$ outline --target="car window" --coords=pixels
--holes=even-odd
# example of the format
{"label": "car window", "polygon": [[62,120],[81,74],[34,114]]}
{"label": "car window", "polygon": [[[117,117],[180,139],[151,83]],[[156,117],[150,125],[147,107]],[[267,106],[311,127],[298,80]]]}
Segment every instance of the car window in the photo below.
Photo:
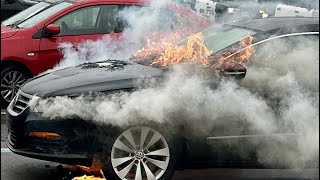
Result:
{"label": "car window", "polygon": [[124,23],[120,17],[119,16],[119,12],[123,7],[123,5],[104,5],[101,11],[98,22],[97,27],[98,25],[98,32],[101,33],[111,33],[116,32],[114,33],[121,32],[122,32],[124,28]]}
{"label": "car window", "polygon": [[63,17],[56,21],[54,22],[57,24],[61,25],[61,28],[64,28],[63,23],[67,23],[65,24],[69,27],[67,28],[78,28],[82,27],[86,28],[90,27],[94,27],[96,24],[97,19],[100,8],[99,6],[93,6],[95,7],[84,8],[77,10]]}
{"label": "car window", "polygon": [[34,26],[52,15],[72,5],[71,3],[67,2],[61,2],[39,13],[24,21],[19,24],[18,23],[19,28],[28,28]]}
{"label": "car window", "polygon": [[109,33],[114,32],[118,24],[117,19],[119,9],[118,5],[99,5],[97,6],[92,6],[79,9],[67,14],[54,22],[55,24],[59,24],[61,31],[59,36],[70,35],[82,35],[86,34]]}

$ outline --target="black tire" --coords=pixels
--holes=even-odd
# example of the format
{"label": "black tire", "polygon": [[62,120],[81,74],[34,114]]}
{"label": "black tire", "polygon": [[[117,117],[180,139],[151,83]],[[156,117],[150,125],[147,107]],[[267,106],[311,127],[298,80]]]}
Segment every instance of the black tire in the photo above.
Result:
{"label": "black tire", "polygon": [[[166,132],[163,128],[153,128],[153,126],[151,126],[154,130],[158,131],[166,140],[168,144],[170,152],[170,157],[168,165],[165,171],[161,177],[160,176],[159,180],[170,180],[174,174],[176,170],[176,166],[178,162],[179,150],[179,142],[178,144],[176,140],[175,142],[175,137],[170,133]],[[103,158],[103,155],[101,156],[104,161],[102,165],[103,165],[103,172],[105,176],[108,180],[120,180],[120,179],[113,169],[111,161],[111,149],[117,138],[124,132],[130,128],[126,128],[122,130],[119,130],[117,134],[119,134],[112,140],[114,141],[107,143],[112,145],[110,149],[110,145],[106,151],[106,149],[103,151],[105,156]],[[144,126],[147,127],[149,126]]]}
{"label": "black tire", "polygon": [[[1,104],[1,108],[6,108],[9,104],[11,100],[9,102],[7,98],[5,98],[5,88],[4,84],[7,84],[6,79],[7,81],[7,77],[10,73],[17,72],[17,73],[22,75],[23,76],[19,81],[18,80],[20,87],[29,77],[30,79],[30,73],[27,72],[22,68],[14,66],[6,66],[8,67],[4,67],[1,71]],[[14,92],[14,96],[15,95],[18,89],[16,89],[12,92]],[[11,97],[15,97],[10,95],[10,100],[11,99],[12,99]],[[23,80],[24,78],[24,81],[22,81]],[[20,80],[21,80],[21,84],[20,81]]]}

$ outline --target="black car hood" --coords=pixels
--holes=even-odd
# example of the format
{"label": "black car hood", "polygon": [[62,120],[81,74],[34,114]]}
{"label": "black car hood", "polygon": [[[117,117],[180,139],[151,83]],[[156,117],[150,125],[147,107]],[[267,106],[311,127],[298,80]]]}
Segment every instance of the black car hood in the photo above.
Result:
{"label": "black car hood", "polygon": [[94,92],[100,92],[121,89],[127,89],[134,88],[135,84],[135,80],[142,77],[160,77],[163,75],[163,71],[159,69],[148,66],[141,65],[136,63],[130,63],[120,68],[95,67],[83,68],[83,66],[73,67],[68,68],[56,71],[37,77],[26,83],[21,87],[21,91],[29,94],[36,95],[41,97],[45,97],[64,96],[64,95],[73,96],[79,95],[83,93]]}

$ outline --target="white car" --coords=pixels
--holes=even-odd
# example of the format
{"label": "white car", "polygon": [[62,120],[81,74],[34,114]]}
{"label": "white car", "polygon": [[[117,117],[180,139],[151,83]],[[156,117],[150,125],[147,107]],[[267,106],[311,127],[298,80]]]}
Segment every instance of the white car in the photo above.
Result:
{"label": "white car", "polygon": [[276,7],[275,15],[273,16],[278,17],[319,17],[319,10],[311,9],[310,11],[309,9],[300,7],[287,5],[283,4],[278,4]]}

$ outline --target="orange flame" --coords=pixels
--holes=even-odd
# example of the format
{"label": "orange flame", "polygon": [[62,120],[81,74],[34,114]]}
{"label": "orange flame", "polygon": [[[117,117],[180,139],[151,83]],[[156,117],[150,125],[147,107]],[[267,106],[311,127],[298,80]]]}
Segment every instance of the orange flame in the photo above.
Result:
{"label": "orange flame", "polygon": [[177,45],[177,43],[181,38],[181,36],[177,35],[170,38],[163,38],[158,42],[152,41],[148,39],[145,47],[137,51],[134,56],[134,60],[155,59],[149,64],[152,66],[166,66],[176,64],[183,62],[193,62],[197,61],[202,63],[206,67],[212,67],[220,69],[224,69],[231,66],[233,64],[238,63],[240,64],[249,63],[249,57],[253,54],[254,50],[252,46],[253,38],[252,36],[248,36],[240,40],[240,42],[232,47],[230,51],[223,52],[212,56],[211,54],[212,52],[205,46],[203,38],[202,33],[196,33],[190,35],[187,39],[186,43],[182,45]]}
{"label": "orange flame", "polygon": [[253,39],[253,37],[252,36],[248,36],[240,40],[240,43],[232,47],[230,51],[228,51],[218,54],[214,56],[215,58],[214,62],[215,62],[212,66],[216,68],[223,68],[227,67],[231,64],[237,63],[242,64],[248,63],[251,61],[249,60],[254,51],[254,49],[252,45]]}
{"label": "orange flame", "polygon": [[[75,169],[79,168],[84,172],[87,174],[95,174],[89,176],[85,175],[77,177],[75,177],[71,180],[106,180],[106,179],[102,170],[100,166],[100,159],[98,155],[96,153],[93,157],[93,159],[91,167],[81,166],[79,165],[70,167],[70,169],[77,170]],[[100,177],[95,177],[98,176]]]}
{"label": "orange flame", "polygon": [[204,42],[203,37],[201,33],[197,33],[190,36],[189,36],[186,44],[184,45],[179,46],[172,43],[164,43],[164,44],[166,48],[164,52],[160,54],[160,57],[152,63],[151,62],[151,66],[154,65],[166,66],[168,65],[177,64],[186,61],[193,61],[200,60],[203,65],[207,66],[209,65],[208,58],[211,53],[211,52],[204,44]]}
{"label": "orange flame", "polygon": [[[189,61],[200,61],[203,65],[208,66],[209,64],[208,60],[211,53],[211,51],[205,46],[203,38],[202,33],[198,33],[192,34],[187,38],[186,44],[182,45],[176,45],[177,40],[173,40],[169,41],[166,39],[161,39],[159,43],[152,42],[148,41],[146,48],[143,48],[134,55],[135,59],[141,60],[149,57],[156,54],[157,55],[161,55],[149,65],[154,66],[165,66],[179,63]],[[179,39],[181,38],[176,38]]]}
{"label": "orange flame", "polygon": [[146,35],[145,47],[139,50],[135,53],[134,58],[138,60],[141,59],[145,59],[150,58],[163,52],[167,49],[167,43],[172,43],[176,44],[179,40],[188,35],[192,33],[187,31],[183,32],[179,31],[174,32],[167,33],[163,32],[151,32]]}
{"label": "orange flame", "polygon": [[73,178],[72,180],[107,180],[104,178],[97,177],[91,176],[83,175],[83,176]]}

